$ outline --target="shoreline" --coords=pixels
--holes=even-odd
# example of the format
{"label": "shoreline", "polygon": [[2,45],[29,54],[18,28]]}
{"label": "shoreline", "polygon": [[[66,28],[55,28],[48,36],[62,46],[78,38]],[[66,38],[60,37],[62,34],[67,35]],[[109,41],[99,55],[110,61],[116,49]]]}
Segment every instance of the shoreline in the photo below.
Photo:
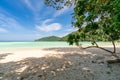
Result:
{"label": "shoreline", "polygon": [[[2,55],[6,55],[6,58],[5,56],[4,59],[0,60],[0,63],[3,63],[13,61],[17,61],[30,57],[43,57],[49,54],[57,54],[66,53],[63,51],[67,51],[68,49],[68,52],[73,50],[74,52],[76,49],[76,52],[82,49],[76,46],[71,46],[73,47],[58,47],[44,48],[39,47],[41,48],[24,48],[12,49],[4,50],[0,50],[0,56],[1,54],[0,58]],[[105,52],[103,50],[96,48],[91,48],[87,50],[95,50],[99,52],[100,51]],[[103,46],[101,47],[107,48],[111,50],[113,50],[113,47],[111,46]],[[56,49],[61,49],[61,52],[56,52]],[[115,47],[117,48],[118,50],[120,47],[120,45]],[[10,54],[12,55],[8,55],[8,56],[5,54]],[[86,49],[85,51],[87,51]],[[108,53],[107,51],[106,53]]]}
{"label": "shoreline", "polygon": [[[18,41],[17,43],[15,42],[16,43],[12,42],[13,43],[9,42],[8,43],[4,43],[6,44],[2,43],[0,45],[0,51],[3,50],[9,50],[20,49],[24,49],[37,48],[51,48],[64,47],[76,47],[76,45],[70,45],[66,42],[60,43],[61,44],[54,42],[56,43],[51,42],[53,43],[50,42],[41,43],[43,42],[38,43],[40,42],[35,43],[37,42],[33,43],[34,42],[31,43],[27,42],[29,43],[25,42],[19,43]],[[113,46],[111,42],[105,42],[101,43],[103,42],[98,42],[99,47],[100,46],[106,47],[110,46],[108,47],[112,46],[111,47]],[[88,46],[91,46],[90,42],[85,42],[85,45],[84,42],[81,42],[82,45],[79,45],[84,47]],[[120,48],[120,42],[117,43],[116,41],[116,46],[119,46]]]}
{"label": "shoreline", "polygon": [[[33,49],[35,50],[48,48],[78,48],[80,47],[73,45],[75,46],[69,46],[61,47],[63,46],[57,47],[26,47],[22,48],[24,47],[17,48],[13,48],[9,49],[11,48],[7,49],[0,49],[0,52],[5,51],[9,51],[16,50],[14,51],[19,50],[32,50],[30,49],[34,50]],[[113,45],[100,45],[100,47],[113,47]],[[119,48],[120,46],[120,44],[118,44],[117,43],[116,48]],[[84,48],[85,47],[89,47],[87,46],[81,46]]]}

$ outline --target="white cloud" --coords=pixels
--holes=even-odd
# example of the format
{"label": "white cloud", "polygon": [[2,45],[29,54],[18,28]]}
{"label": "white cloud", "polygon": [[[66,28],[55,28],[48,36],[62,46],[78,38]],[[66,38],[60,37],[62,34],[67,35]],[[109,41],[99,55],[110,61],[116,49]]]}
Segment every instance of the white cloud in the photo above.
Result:
{"label": "white cloud", "polygon": [[35,10],[30,1],[31,0],[24,0],[25,3],[30,9]]}
{"label": "white cloud", "polygon": [[64,31],[67,32],[71,32],[79,30],[78,29],[78,28],[71,25],[71,24],[67,24],[69,25],[66,25]]}
{"label": "white cloud", "polygon": [[[57,31],[61,29],[62,25],[58,23],[49,23],[50,22],[52,21],[52,19],[48,19],[44,21],[40,25],[36,25],[36,29],[40,31],[44,31],[44,32]],[[48,24],[49,23],[49,24]]]}
{"label": "white cloud", "polygon": [[42,25],[48,24],[48,23],[53,21],[53,19],[47,19],[41,23],[44,24]]}
{"label": "white cloud", "polygon": [[[72,11],[73,11],[74,7],[75,6],[67,7],[69,6],[65,6],[63,9],[59,10],[58,10],[54,13],[53,17],[56,17],[69,12]],[[72,13],[73,12],[69,13],[72,14]]]}
{"label": "white cloud", "polygon": [[43,5],[43,1],[39,0],[24,0],[24,2],[28,7],[29,8],[34,12],[36,13],[40,11],[42,9]]}
{"label": "white cloud", "polygon": [[69,24],[65,26],[62,30],[59,35],[59,37],[62,37],[67,35],[73,32],[78,30],[79,29],[75,27],[70,24]]}
{"label": "white cloud", "polygon": [[78,28],[75,28],[73,27],[66,30],[68,32],[73,32],[78,30]]}
{"label": "white cloud", "polygon": [[61,29],[61,25],[58,23],[51,23],[53,24],[39,26],[36,26],[36,28],[42,31],[48,32],[51,31],[56,31]]}
{"label": "white cloud", "polygon": [[18,22],[18,21],[13,18],[6,16],[5,15],[0,13],[0,27],[5,28],[12,28],[17,29],[21,28],[21,26]]}
{"label": "white cloud", "polygon": [[2,28],[0,28],[0,32],[4,33],[9,31],[5,30],[7,29]]}
{"label": "white cloud", "polygon": [[56,17],[65,13],[71,10],[69,9],[71,8],[65,7],[64,8],[55,12],[54,17]]}
{"label": "white cloud", "polygon": [[23,1],[28,8],[33,12],[34,18],[36,21],[39,21],[40,19],[41,14],[40,16],[41,13],[40,13],[43,8],[44,4],[44,1],[42,0],[23,0]]}

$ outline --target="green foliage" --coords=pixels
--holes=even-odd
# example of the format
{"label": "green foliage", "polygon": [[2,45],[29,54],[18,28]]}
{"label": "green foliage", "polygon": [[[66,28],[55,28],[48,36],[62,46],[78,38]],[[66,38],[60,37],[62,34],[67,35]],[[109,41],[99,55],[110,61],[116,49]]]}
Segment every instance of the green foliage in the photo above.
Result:
{"label": "green foliage", "polygon": [[[74,26],[79,28],[79,30],[80,28],[83,35],[84,33],[84,35],[89,37],[90,38],[85,38],[93,42],[99,40],[107,40],[111,41],[120,39],[120,0],[119,1],[117,0],[78,0],[78,1],[74,9],[74,19],[73,24]],[[86,26],[84,26],[82,25],[86,22],[87,23]],[[86,17],[85,14],[88,13],[88,14]],[[102,39],[99,38],[100,35]],[[96,21],[94,20],[99,19]],[[81,39],[78,40],[81,41]],[[77,42],[75,41],[74,41],[75,43]],[[75,36],[74,38],[76,38]],[[70,39],[69,37],[68,39]]]}
{"label": "green foliage", "polygon": [[80,36],[78,32],[74,32],[74,33],[68,35],[68,41],[71,46],[75,41],[76,46],[77,45],[79,45]]}
{"label": "green foliage", "polygon": [[112,41],[120,39],[120,0],[45,0],[45,3],[49,6],[56,8],[58,10],[64,8],[65,6],[72,7],[70,6],[74,5],[74,10],[73,19],[73,23],[72,21],[73,26],[78,28],[80,30],[78,31],[73,33],[68,36],[70,37],[67,37],[70,44],[71,45],[75,43],[77,45],[79,45],[79,41],[84,41],[82,40],[91,41],[93,44],[96,41]]}
{"label": "green foliage", "polygon": [[46,37],[35,40],[36,41],[63,41],[62,38],[55,36],[48,36],[50,37]]}
{"label": "green foliage", "polygon": [[44,0],[45,4],[56,9],[57,10],[63,9],[65,6],[70,7],[77,2],[75,1],[77,0]]}

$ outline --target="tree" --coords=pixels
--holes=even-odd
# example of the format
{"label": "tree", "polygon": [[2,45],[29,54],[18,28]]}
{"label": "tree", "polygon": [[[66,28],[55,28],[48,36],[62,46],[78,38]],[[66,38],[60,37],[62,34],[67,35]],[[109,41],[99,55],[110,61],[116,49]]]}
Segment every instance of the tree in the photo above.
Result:
{"label": "tree", "polygon": [[[80,29],[84,28],[84,33],[85,34],[89,33],[91,37],[91,42],[96,45],[95,47],[105,50],[111,53],[116,56],[116,49],[114,41],[119,39],[120,37],[120,18],[119,20],[120,14],[120,1],[116,0],[78,0],[78,1],[74,9],[74,18],[75,20],[73,22],[74,26],[78,27]],[[101,47],[98,46],[95,40],[95,35],[98,35],[99,33],[104,34],[109,41],[111,41],[114,47],[114,51],[113,52],[105,49]],[[83,26],[83,24],[86,22],[87,26],[86,24],[85,29]],[[101,32],[97,33],[98,29]],[[86,13],[87,15],[87,16],[85,15]],[[97,19],[98,21],[95,20]]]}
{"label": "tree", "polygon": [[[73,26],[78,28],[79,30],[75,34],[71,34],[68,39],[68,41],[71,45],[75,43],[76,44],[79,46],[79,41],[81,41],[81,38],[85,40],[87,35],[89,37],[87,38],[94,46],[86,47],[88,48],[92,47],[96,47],[102,49],[111,53],[113,54],[111,55],[117,56],[116,53],[116,49],[115,42],[113,41],[120,39],[120,0],[45,0],[45,3],[49,6],[56,8],[58,10],[64,8],[64,6],[68,6],[69,7],[73,5],[74,6],[73,23],[72,21]],[[99,36],[100,34],[102,35],[101,38],[106,39],[112,42],[114,49],[114,51],[111,51],[103,48],[99,46],[98,45],[96,42],[96,36]]]}
{"label": "tree", "polygon": [[59,10],[65,7],[65,6],[70,7],[71,7],[71,6],[76,4],[77,0],[44,0],[45,4],[56,9],[57,10]]}

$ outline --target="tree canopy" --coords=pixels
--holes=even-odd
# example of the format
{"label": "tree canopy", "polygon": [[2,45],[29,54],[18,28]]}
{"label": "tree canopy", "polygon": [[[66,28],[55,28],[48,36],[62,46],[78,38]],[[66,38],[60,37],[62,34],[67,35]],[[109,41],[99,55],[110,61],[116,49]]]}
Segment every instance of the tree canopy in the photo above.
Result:
{"label": "tree canopy", "polygon": [[114,46],[114,54],[115,52],[115,46],[114,41],[120,39],[120,0],[45,0],[45,3],[49,6],[56,8],[58,10],[64,8],[64,6],[68,6],[69,7],[74,6],[74,11],[72,23],[75,28],[76,26],[79,30],[76,33],[69,36],[68,38],[68,42],[71,44],[76,43],[78,46],[80,41],[83,39],[87,39],[93,43],[94,44],[96,44],[96,37],[99,36],[100,36],[99,38],[106,40],[112,41],[112,42]]}

